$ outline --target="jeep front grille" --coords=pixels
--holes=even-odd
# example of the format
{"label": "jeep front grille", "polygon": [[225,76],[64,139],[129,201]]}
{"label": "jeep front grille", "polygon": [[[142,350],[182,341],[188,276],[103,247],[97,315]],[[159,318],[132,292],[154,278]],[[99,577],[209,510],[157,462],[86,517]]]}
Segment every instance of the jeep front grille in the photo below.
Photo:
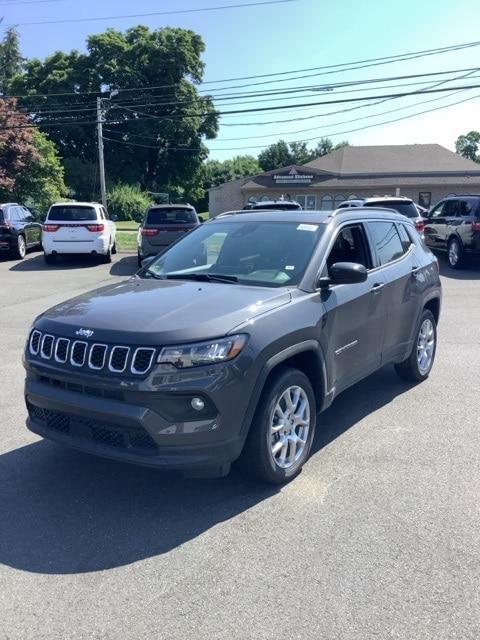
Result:
{"label": "jeep front grille", "polygon": [[59,337],[49,334],[44,334],[35,328],[30,335],[27,351],[33,357],[46,361],[50,360],[57,364],[64,365],[74,370],[87,369],[100,373],[109,373],[120,374],[128,372],[136,376],[145,375],[151,368],[155,360],[157,349],[152,347],[132,347],[124,345],[113,345],[92,343],[82,340],[73,340],[63,337]]}

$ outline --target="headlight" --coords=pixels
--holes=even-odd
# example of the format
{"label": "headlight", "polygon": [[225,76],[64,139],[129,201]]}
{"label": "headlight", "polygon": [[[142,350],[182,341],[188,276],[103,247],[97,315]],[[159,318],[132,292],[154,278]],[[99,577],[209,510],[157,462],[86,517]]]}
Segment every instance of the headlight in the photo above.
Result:
{"label": "headlight", "polygon": [[164,347],[158,357],[157,362],[163,364],[171,364],[178,368],[186,368],[228,361],[238,355],[246,344],[247,339],[247,335],[234,335],[228,337],[210,341],[189,344]]}

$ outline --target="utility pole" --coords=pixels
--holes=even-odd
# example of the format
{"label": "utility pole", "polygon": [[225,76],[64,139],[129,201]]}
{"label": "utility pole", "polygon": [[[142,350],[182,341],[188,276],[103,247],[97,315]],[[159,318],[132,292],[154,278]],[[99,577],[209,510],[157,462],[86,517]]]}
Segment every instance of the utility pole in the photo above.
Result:
{"label": "utility pole", "polygon": [[98,143],[99,165],[100,178],[101,200],[104,207],[107,208],[106,186],[105,175],[104,150],[103,137],[103,115],[102,98],[97,97],[97,131]]}

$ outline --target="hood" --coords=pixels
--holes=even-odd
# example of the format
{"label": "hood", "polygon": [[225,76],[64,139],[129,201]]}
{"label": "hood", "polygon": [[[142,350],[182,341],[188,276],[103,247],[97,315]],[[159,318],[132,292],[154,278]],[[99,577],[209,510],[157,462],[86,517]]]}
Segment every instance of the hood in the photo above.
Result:
{"label": "hood", "polygon": [[290,302],[291,296],[288,291],[269,288],[220,283],[132,278],[126,281],[101,288],[74,298],[49,309],[38,318],[35,324],[40,330],[73,338],[77,337],[76,332],[81,329],[94,331],[89,340],[111,342],[129,342],[133,344],[165,344],[182,341],[193,341],[222,336],[258,316]]}

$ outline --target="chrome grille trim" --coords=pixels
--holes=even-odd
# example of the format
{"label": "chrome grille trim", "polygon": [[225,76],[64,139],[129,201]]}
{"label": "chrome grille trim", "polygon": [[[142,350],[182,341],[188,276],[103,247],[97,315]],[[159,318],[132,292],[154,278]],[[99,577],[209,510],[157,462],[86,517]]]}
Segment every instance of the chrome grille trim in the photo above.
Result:
{"label": "chrome grille trim", "polygon": [[[53,335],[49,334],[44,334],[41,343],[40,354],[43,359],[51,359],[52,355],[55,338]],[[45,343],[47,339],[51,339],[50,347],[48,351],[48,354],[45,350]]]}
{"label": "chrome grille trim", "polygon": [[[132,360],[130,368],[132,373],[139,375],[145,374],[150,368],[152,364],[152,361],[157,350],[153,348],[144,347],[140,347],[135,350]],[[150,357],[148,365],[144,370],[138,370],[135,366],[136,359],[139,351],[143,351],[150,352]]]}
{"label": "chrome grille trim", "polygon": [[[67,362],[68,358],[68,352],[70,344],[70,340],[66,338],[58,338],[56,342],[54,354],[54,358],[56,362],[64,364]],[[65,359],[58,358],[58,351],[59,345],[62,343],[66,343]]]}
{"label": "chrome grille trim", "polygon": [[[91,343],[87,341],[55,336],[51,334],[43,333],[37,329],[33,329],[28,340],[27,354],[45,360],[52,360],[61,365],[70,365],[78,369],[84,367],[94,371],[106,370],[112,373],[120,374],[128,372],[136,376],[144,376],[151,370],[157,351],[156,347],[133,347],[126,345],[110,345],[102,343]],[[92,361],[92,355],[98,357],[98,348],[102,349],[101,353],[103,357],[101,366],[96,366]],[[80,347],[81,360],[75,361],[74,354]],[[122,364],[122,368],[113,366],[115,361]],[[65,353],[64,357],[58,354]]]}
{"label": "chrome grille trim", "polygon": [[[108,369],[113,372],[118,373],[123,373],[127,366],[128,360],[130,353],[130,347],[123,346],[119,345],[115,345],[111,350],[108,365]],[[117,369],[112,366],[112,359],[114,356],[114,354],[117,349],[126,350],[125,360],[124,361],[124,365],[122,369]]]}
{"label": "chrome grille trim", "polygon": [[[85,364],[85,360],[88,347],[88,343],[84,341],[79,341],[77,340],[73,342],[70,355],[70,364],[73,366],[77,367],[81,367]],[[83,355],[83,359],[81,363],[76,363],[73,359],[74,351],[75,353],[75,348],[77,344],[85,345],[85,347]]]}
{"label": "chrome grille trim", "polygon": [[[40,348],[42,333],[39,331],[35,329],[31,332],[29,343],[29,350],[32,355],[38,355]],[[38,336],[38,341],[36,351],[33,347],[33,345],[34,337]]]}
{"label": "chrome grille trim", "polygon": [[[94,343],[91,347],[89,352],[88,363],[89,368],[96,370],[102,370],[105,364],[106,355],[108,347],[106,344]],[[92,362],[92,355],[96,348],[103,348],[102,364],[99,366],[94,365]]]}

